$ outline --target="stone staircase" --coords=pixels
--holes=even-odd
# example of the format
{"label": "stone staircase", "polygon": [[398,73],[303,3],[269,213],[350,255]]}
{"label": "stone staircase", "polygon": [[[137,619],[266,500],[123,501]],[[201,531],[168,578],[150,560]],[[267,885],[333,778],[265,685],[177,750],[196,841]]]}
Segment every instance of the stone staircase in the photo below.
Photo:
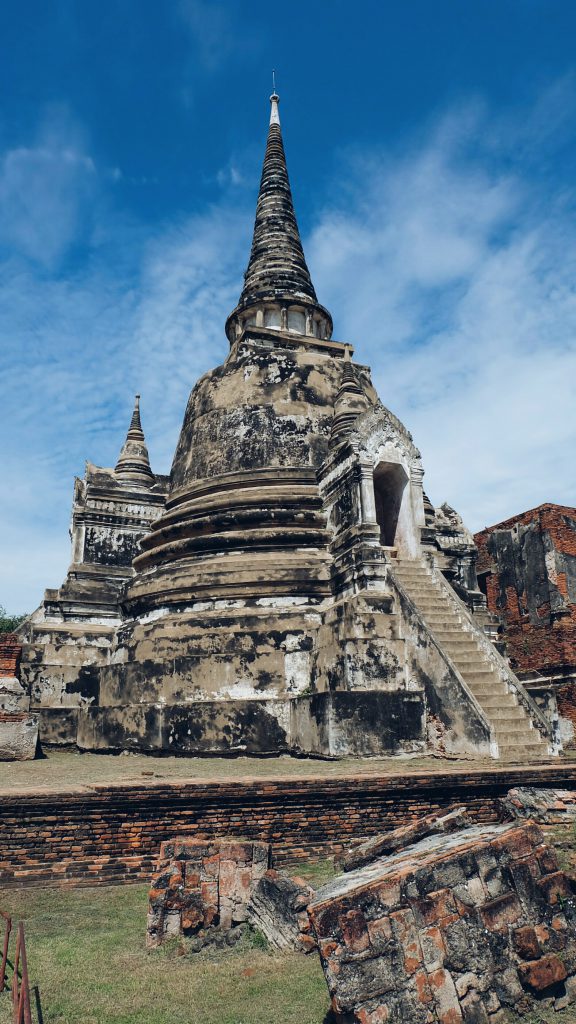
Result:
{"label": "stone staircase", "polygon": [[523,761],[540,760],[549,756],[548,744],[534,725],[527,710],[519,704],[516,694],[510,691],[506,682],[483,649],[481,641],[475,637],[478,627],[468,619],[463,609],[461,614],[444,593],[441,585],[435,581],[425,565],[418,561],[394,560],[391,567],[396,579],[418,610],[427,628],[458,671],[491,723],[499,750],[499,757],[504,760]]}

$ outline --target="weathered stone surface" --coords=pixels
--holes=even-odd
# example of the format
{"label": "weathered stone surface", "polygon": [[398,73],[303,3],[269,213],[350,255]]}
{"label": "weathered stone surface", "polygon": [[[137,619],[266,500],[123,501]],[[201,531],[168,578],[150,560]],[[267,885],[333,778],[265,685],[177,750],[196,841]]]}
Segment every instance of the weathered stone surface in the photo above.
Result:
{"label": "weathered stone surface", "polygon": [[55,707],[53,708],[42,708],[35,712],[38,716],[39,722],[39,734],[41,738],[42,747],[77,747],[79,738],[78,721],[80,709],[73,707]]}
{"label": "weathered stone surface", "polygon": [[264,934],[271,946],[277,949],[293,949],[307,953],[317,948],[315,939],[311,933],[307,907],[314,893],[313,889],[304,880],[270,869],[262,877],[252,890],[248,907],[248,921]]}
{"label": "weathered stone surface", "polygon": [[515,671],[524,679],[531,692],[559,727],[560,736],[565,745],[574,745],[576,733],[576,508],[547,503],[488,528],[475,536],[479,554],[478,566],[490,611],[500,618],[503,640]]}
{"label": "weathered stone surface", "polygon": [[368,691],[359,690],[314,694],[293,699],[291,709],[291,749],[331,756],[361,756],[418,751],[424,749],[425,702],[421,693],[413,691],[408,692]]}
{"label": "weathered stone surface", "polygon": [[28,710],[30,702],[27,692],[16,677],[12,677],[0,676],[0,712],[6,712],[10,713]]}
{"label": "weathered stone surface", "polygon": [[16,633],[5,633],[0,635],[0,711],[11,713],[29,710],[29,697],[27,691],[18,678],[22,649],[22,640]]}
{"label": "weathered stone surface", "polygon": [[549,954],[537,960],[519,964],[518,971],[521,980],[533,990],[540,992],[558,984],[566,979],[567,975],[566,967],[556,954]]}
{"label": "weathered stone surface", "polygon": [[38,716],[27,712],[0,712],[0,761],[15,760],[29,760],[34,759],[38,740]]}
{"label": "weathered stone surface", "polygon": [[511,818],[520,818],[533,820],[543,824],[553,825],[568,825],[576,820],[576,791],[550,788],[540,788],[521,786],[510,790],[506,796],[501,801],[503,811]]}
{"label": "weathered stone surface", "polygon": [[38,716],[29,713],[30,701],[28,692],[16,676],[19,671],[22,648],[21,638],[15,633],[0,634],[0,760],[27,760],[34,759],[38,740]]}
{"label": "weathered stone surface", "polygon": [[[408,1021],[444,1024],[495,1021],[509,1008],[528,1009],[535,997],[548,999],[560,1009],[576,996],[576,905],[569,881],[561,872],[546,870],[547,849],[537,825],[525,823],[471,827],[451,833],[433,834],[417,839],[405,830],[406,843],[403,848],[399,829],[396,850],[366,866],[353,870],[319,889],[311,900],[309,912],[337,1020],[349,1024],[384,1020],[397,1024]],[[504,881],[505,890],[493,897],[486,884],[498,869]]]}
{"label": "weathered stone surface", "polygon": [[428,836],[447,834],[462,830],[470,825],[470,821],[463,808],[456,808],[447,814],[440,812],[426,816],[407,825],[359,843],[343,854],[339,859],[339,864],[344,871],[350,871],[364,866],[379,858],[399,850]]}
{"label": "weathered stone surface", "polygon": [[162,844],[156,873],[152,879],[149,900],[147,946],[158,946],[166,939],[183,935],[195,940],[194,950],[217,940],[217,934],[233,932],[233,939],[240,937],[240,926],[247,921],[249,900],[253,889],[268,869],[270,858],[270,847],[268,843],[234,839],[208,841],[188,839],[177,839]]}

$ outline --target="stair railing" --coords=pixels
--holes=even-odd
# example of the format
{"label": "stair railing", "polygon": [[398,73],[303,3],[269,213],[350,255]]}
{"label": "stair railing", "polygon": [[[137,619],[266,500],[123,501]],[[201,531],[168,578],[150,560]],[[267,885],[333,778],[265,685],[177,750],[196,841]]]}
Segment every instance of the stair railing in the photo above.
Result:
{"label": "stair railing", "polygon": [[[12,1018],[13,1024],[32,1024],[31,999],[24,925],[20,920],[16,932],[16,942],[13,962],[11,963],[12,973],[11,991],[10,996],[12,1004]],[[4,933],[0,966],[0,993],[8,988],[7,981],[7,973],[8,957],[12,927],[12,917],[0,909],[0,918],[4,923]]]}

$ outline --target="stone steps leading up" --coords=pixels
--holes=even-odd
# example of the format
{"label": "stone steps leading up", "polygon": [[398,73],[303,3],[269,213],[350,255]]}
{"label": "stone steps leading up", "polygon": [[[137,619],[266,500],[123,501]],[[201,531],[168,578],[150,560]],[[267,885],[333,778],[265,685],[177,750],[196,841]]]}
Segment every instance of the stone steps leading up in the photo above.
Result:
{"label": "stone steps leading up", "polygon": [[516,694],[509,689],[505,679],[501,677],[480,642],[474,636],[475,627],[452,604],[425,566],[420,562],[395,560],[391,570],[418,609],[426,625],[439,645],[445,652],[488,717],[498,744],[500,759],[523,761],[547,756],[548,748],[524,707],[519,704]]}

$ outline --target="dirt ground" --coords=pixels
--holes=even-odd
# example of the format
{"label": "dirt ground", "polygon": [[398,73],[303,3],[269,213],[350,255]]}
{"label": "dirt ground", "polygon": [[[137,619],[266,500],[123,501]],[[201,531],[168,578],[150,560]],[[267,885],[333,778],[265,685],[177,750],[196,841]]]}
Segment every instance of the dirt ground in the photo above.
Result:
{"label": "dirt ground", "polygon": [[[47,756],[33,761],[0,763],[0,793],[41,789],[64,791],[79,785],[121,784],[149,779],[219,781],[233,781],[238,779],[331,778],[356,776],[399,776],[412,773],[468,772],[473,769],[484,769],[493,773],[512,767],[511,763],[502,764],[491,760],[469,760],[419,756],[356,758],[330,761],[286,756],[262,758],[240,756],[232,758],[196,758],[156,757],[133,753],[117,755],[84,753],[72,751],[49,751]],[[556,758],[549,761],[552,767],[565,762]]]}

